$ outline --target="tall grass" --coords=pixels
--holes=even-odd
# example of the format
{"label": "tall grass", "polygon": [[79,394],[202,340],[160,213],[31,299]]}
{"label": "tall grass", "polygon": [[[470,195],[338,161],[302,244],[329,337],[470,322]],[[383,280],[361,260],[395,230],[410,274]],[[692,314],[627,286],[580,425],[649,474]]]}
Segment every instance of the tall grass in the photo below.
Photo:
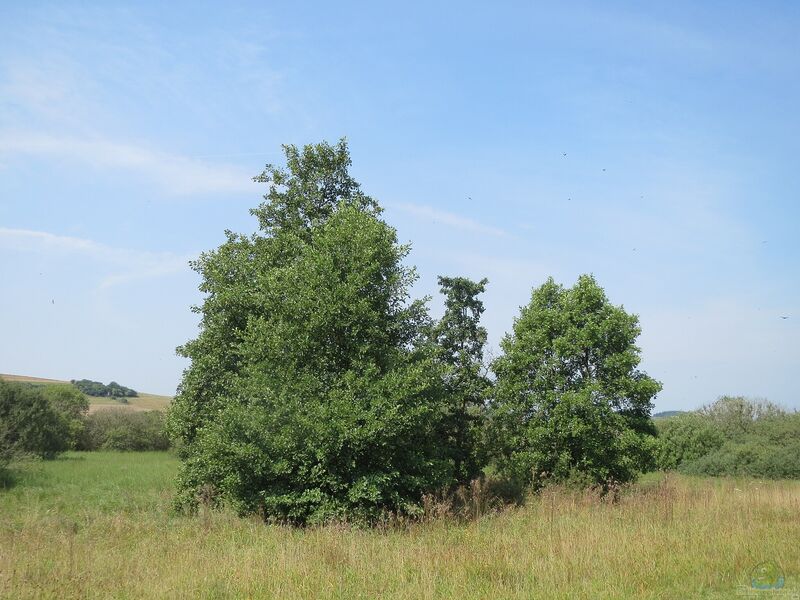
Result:
{"label": "tall grass", "polygon": [[171,513],[171,480],[177,461],[166,453],[71,453],[61,460],[24,467],[12,488],[0,491],[0,597],[26,598],[576,598],[733,598],[748,585],[750,569],[764,559],[778,562],[787,576],[785,590],[800,590],[800,487],[797,483],[701,479],[675,476],[653,477],[622,493],[616,503],[593,494],[552,487],[524,505],[465,523],[441,519],[402,528],[363,530],[329,526],[302,530],[270,525],[216,511],[194,519]]}

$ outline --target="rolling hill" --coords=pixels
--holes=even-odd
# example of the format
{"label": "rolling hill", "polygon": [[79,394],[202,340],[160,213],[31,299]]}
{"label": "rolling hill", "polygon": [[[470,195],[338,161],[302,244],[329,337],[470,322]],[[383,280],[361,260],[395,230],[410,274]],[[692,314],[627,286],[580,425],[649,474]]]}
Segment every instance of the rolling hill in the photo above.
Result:
{"label": "rolling hill", "polygon": [[[128,399],[127,405],[112,398],[88,396],[90,403],[89,413],[105,408],[117,408],[123,410],[165,410],[172,400],[172,397],[139,392],[137,397]],[[36,385],[71,385],[69,381],[0,373],[0,379]]]}

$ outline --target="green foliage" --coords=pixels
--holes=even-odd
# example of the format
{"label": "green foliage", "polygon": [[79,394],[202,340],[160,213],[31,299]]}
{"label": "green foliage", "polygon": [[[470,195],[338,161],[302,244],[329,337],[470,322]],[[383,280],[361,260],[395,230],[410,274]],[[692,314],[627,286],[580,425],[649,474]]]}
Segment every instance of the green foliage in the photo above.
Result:
{"label": "green foliage", "polygon": [[629,481],[651,465],[655,446],[653,425],[649,417],[653,399],[661,384],[637,369],[640,359],[635,341],[640,332],[637,317],[610,303],[592,276],[583,275],[572,289],[565,289],[551,279],[533,291],[530,304],[523,308],[510,334],[501,343],[504,354],[493,362],[496,380],[491,429],[500,472],[534,483],[543,478],[559,481],[579,479],[594,484]]}
{"label": "green foliage", "polygon": [[130,397],[137,397],[138,395],[136,391],[130,388],[125,387],[113,381],[106,385],[100,382],[83,379],[81,380],[71,380],[71,383],[82,392],[87,395],[95,397],[111,397],[123,400]]}
{"label": "green foliage", "polygon": [[69,448],[72,442],[71,418],[54,407],[41,388],[0,381],[0,455],[6,463],[12,458],[21,454],[29,454],[51,459]]}
{"label": "green foliage", "polygon": [[735,438],[750,431],[757,421],[785,415],[785,411],[778,406],[766,400],[750,399],[740,396],[733,397],[727,396],[722,396],[713,403],[702,408],[698,412],[709,420],[715,427],[721,431],[726,438]]}
{"label": "green foliage", "polygon": [[442,368],[444,393],[448,404],[448,410],[441,436],[452,457],[458,483],[467,483],[479,475],[486,463],[482,437],[485,406],[491,386],[483,361],[483,351],[488,332],[478,324],[485,307],[478,296],[484,292],[488,279],[477,282],[461,277],[439,277],[438,281],[445,298],[445,312],[443,318],[432,327],[432,340],[436,346],[437,359]]}
{"label": "green foliage", "polygon": [[712,420],[700,414],[694,413],[686,413],[676,416],[657,420],[656,425],[658,433],[658,448],[656,462],[658,468],[662,470],[674,470],[684,463],[695,460],[721,447],[725,441],[725,434]]}
{"label": "green foliage", "polygon": [[439,371],[432,349],[420,338],[428,318],[423,302],[407,302],[415,272],[401,265],[409,249],[397,243],[395,231],[380,220],[378,204],[363,193],[347,171],[350,161],[344,140],[337,145],[285,146],[287,169],[269,166],[257,180],[271,184],[263,204],[251,212],[259,219],[260,233],[249,237],[227,233],[228,240],[216,250],[205,253],[192,265],[202,278],[203,304],[195,309],[201,316],[201,334],[178,350],[191,360],[169,414],[170,435],[181,444],[184,461],[179,480],[181,502],[191,507],[199,490],[213,488],[219,500],[235,506],[240,513],[258,512],[266,518],[301,523],[339,519],[372,520],[384,510],[413,513],[423,493],[453,483],[452,463],[436,438],[446,414]]}
{"label": "green foliage", "polygon": [[[6,413],[2,412],[0,415],[0,477],[2,477],[4,471],[10,462],[15,458],[17,451],[17,446],[15,433],[11,421]],[[4,401],[0,399],[0,412],[5,410],[4,405]],[[0,398],[4,392],[0,388]]]}
{"label": "green foliage", "polygon": [[676,469],[689,474],[723,476],[747,476],[763,478],[800,478],[800,413],[787,413],[777,406],[762,400],[752,400],[741,397],[722,397],[714,403],[696,412],[658,422],[659,440],[658,467],[665,470]]}
{"label": "green foliage", "polygon": [[81,391],[73,387],[62,385],[49,385],[42,388],[42,393],[54,409],[62,415],[68,430],[69,448],[74,449],[84,429],[84,421],[89,408],[89,401]]}
{"label": "green foliage", "polygon": [[151,451],[168,449],[170,444],[165,429],[165,415],[159,411],[139,411],[116,409],[97,410],[87,417],[78,444],[78,449],[85,450]]}

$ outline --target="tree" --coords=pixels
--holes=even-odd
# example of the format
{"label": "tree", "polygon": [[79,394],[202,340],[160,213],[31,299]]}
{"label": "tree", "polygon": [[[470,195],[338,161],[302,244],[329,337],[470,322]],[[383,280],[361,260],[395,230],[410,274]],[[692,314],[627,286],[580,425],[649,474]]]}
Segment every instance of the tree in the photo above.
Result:
{"label": "tree", "polygon": [[84,379],[80,380],[71,380],[71,383],[82,392],[87,395],[97,397],[112,397],[122,399],[129,397],[137,397],[138,393],[134,390],[121,385],[113,381],[106,385],[100,382]]}
{"label": "tree", "polygon": [[350,157],[344,140],[336,145],[284,146],[287,168],[268,166],[256,180],[270,184],[264,203],[250,212],[259,219],[260,232],[249,237],[227,232],[227,241],[214,251],[204,253],[192,266],[202,276],[203,305],[195,309],[201,316],[201,334],[178,350],[191,360],[169,414],[168,429],[182,450],[183,464],[179,479],[180,501],[190,507],[199,489],[214,489],[218,500],[229,503],[241,513],[259,513],[267,519],[303,523],[340,519],[372,520],[385,511],[414,512],[422,494],[452,483],[452,468],[436,437],[445,414],[437,368],[429,347],[420,337],[428,315],[422,301],[408,302],[414,270],[401,265],[409,247],[398,244],[395,231],[380,219],[380,208],[349,175]]}
{"label": "tree", "polygon": [[483,360],[483,351],[487,336],[486,330],[478,324],[484,309],[483,302],[477,297],[485,291],[487,279],[475,282],[463,277],[439,277],[438,282],[445,297],[445,313],[441,320],[433,326],[432,335],[437,351],[437,359],[442,367],[444,392],[449,406],[443,434],[454,464],[457,483],[467,483],[479,475],[485,465],[481,440],[484,409],[491,383],[486,375]]}
{"label": "tree", "polygon": [[492,363],[496,374],[495,397],[492,409],[492,433],[500,470],[523,481],[536,483],[544,477],[560,480],[576,478],[585,483],[605,485],[632,480],[640,470],[651,467],[655,433],[650,417],[653,399],[661,385],[638,369],[640,358],[635,342],[640,332],[638,318],[609,303],[604,292],[592,276],[582,275],[572,288],[566,289],[551,279],[532,292],[531,300],[515,321],[512,334],[506,336],[501,343],[504,354]]}

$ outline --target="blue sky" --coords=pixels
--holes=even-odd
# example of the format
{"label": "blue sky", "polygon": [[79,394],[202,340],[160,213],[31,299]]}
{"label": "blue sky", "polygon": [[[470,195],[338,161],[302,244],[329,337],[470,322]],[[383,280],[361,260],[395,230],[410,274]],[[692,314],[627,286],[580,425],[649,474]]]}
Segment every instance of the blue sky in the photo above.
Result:
{"label": "blue sky", "polygon": [[[365,189],[386,207],[385,217],[413,247],[410,259],[421,275],[414,293],[435,295],[437,274],[489,277],[485,318],[493,352],[531,291],[550,275],[570,286],[580,273],[593,272],[612,301],[641,316],[643,367],[665,385],[655,404],[658,410],[698,407],[722,394],[745,394],[800,408],[795,380],[800,342],[800,169],[796,168],[800,145],[800,5],[793,2],[608,2],[438,3],[256,3],[222,7],[201,3],[1,3],[0,22],[0,372],[59,378],[112,379],[144,391],[172,394],[186,365],[173,349],[196,334],[197,278],[186,261],[224,241],[223,229],[249,233],[255,225],[248,213],[265,191],[249,180],[268,162],[281,162],[280,144],[349,138],[355,174]],[[435,296],[430,309],[438,316],[442,304]]]}

